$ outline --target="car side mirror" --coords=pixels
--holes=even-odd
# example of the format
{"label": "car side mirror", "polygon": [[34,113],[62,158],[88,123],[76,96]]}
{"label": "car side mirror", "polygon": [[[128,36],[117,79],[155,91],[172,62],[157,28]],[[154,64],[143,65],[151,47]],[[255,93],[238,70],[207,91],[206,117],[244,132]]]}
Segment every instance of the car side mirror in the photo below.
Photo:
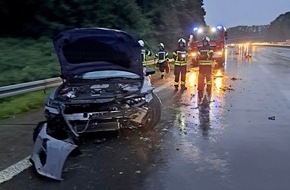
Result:
{"label": "car side mirror", "polygon": [[155,73],[155,70],[152,68],[146,68],[145,70],[145,74],[146,76],[151,75]]}

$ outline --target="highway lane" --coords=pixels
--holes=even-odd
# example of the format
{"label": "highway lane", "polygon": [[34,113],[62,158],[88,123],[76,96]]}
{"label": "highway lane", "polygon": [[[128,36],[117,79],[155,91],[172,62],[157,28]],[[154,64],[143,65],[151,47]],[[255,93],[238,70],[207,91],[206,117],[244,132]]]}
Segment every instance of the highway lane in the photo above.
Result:
{"label": "highway lane", "polygon": [[[161,122],[154,130],[146,131],[139,129],[122,130],[117,136],[107,133],[88,138],[79,146],[83,153],[79,156],[69,157],[65,165],[63,175],[64,181],[57,182],[36,176],[31,167],[8,181],[0,185],[0,189],[56,189],[191,189],[288,189],[289,185],[290,159],[289,147],[290,143],[290,126],[289,121],[290,109],[290,91],[289,87],[290,59],[289,49],[258,47],[252,49],[253,58],[245,59],[242,55],[236,55],[233,49],[228,49],[228,57],[224,69],[215,70],[215,76],[212,81],[211,90],[207,89],[206,94],[199,94],[197,90],[198,84],[198,71],[192,67],[187,74],[187,84],[189,88],[186,92],[175,92],[170,84],[173,79],[172,75],[163,80],[153,81],[157,87],[166,84],[157,93],[163,102],[163,109]],[[1,125],[1,147],[5,147],[5,151],[0,154],[2,162],[0,166],[4,168],[27,156],[32,148],[32,143],[29,138],[33,125],[25,125],[25,130],[16,127],[15,131],[3,133],[10,127],[2,128],[4,120]],[[32,124],[41,118],[41,114],[37,112],[21,117],[20,123]],[[200,105],[200,98],[206,95],[210,97],[210,104]],[[7,125],[11,122],[16,120],[5,121]],[[7,143],[3,142],[4,138]]]}

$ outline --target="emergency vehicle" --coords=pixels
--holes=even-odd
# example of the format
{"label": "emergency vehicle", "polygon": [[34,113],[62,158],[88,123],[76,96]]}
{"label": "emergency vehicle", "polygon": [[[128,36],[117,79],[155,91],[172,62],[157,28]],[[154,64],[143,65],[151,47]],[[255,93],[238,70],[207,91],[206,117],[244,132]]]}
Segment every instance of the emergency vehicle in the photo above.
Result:
{"label": "emergency vehicle", "polygon": [[226,28],[221,25],[214,27],[207,26],[203,27],[194,27],[190,36],[188,45],[189,47],[189,56],[191,57],[192,63],[193,65],[197,66],[199,61],[198,53],[199,49],[203,44],[202,40],[207,37],[210,39],[210,45],[212,49],[214,52],[214,56],[213,58],[219,66],[223,65],[225,61],[225,55],[226,51],[225,51],[227,36]]}

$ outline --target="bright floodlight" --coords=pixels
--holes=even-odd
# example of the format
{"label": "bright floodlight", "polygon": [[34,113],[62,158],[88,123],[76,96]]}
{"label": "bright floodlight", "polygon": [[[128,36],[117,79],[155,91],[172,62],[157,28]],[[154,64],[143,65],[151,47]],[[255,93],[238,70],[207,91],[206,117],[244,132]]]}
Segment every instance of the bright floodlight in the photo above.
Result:
{"label": "bright floodlight", "polygon": [[212,27],[214,28],[211,28],[211,32],[214,33],[216,32],[216,28]]}
{"label": "bright floodlight", "polygon": [[198,31],[198,27],[194,27],[193,30],[194,32]]}
{"label": "bright floodlight", "polygon": [[201,28],[199,28],[198,31],[198,33],[203,33],[203,29]]}

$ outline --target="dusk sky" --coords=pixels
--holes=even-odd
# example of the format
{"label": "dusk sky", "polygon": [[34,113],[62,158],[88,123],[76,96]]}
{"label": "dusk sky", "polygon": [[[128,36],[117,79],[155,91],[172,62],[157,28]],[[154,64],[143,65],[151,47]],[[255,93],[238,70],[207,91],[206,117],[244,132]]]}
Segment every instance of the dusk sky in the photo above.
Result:
{"label": "dusk sky", "polygon": [[255,25],[264,25],[269,24],[273,21],[280,15],[290,11],[290,0],[203,0],[204,6],[203,6],[206,12],[205,19],[207,25],[211,26],[215,26],[218,24],[222,24],[228,28],[240,25],[246,25],[250,26]]}

